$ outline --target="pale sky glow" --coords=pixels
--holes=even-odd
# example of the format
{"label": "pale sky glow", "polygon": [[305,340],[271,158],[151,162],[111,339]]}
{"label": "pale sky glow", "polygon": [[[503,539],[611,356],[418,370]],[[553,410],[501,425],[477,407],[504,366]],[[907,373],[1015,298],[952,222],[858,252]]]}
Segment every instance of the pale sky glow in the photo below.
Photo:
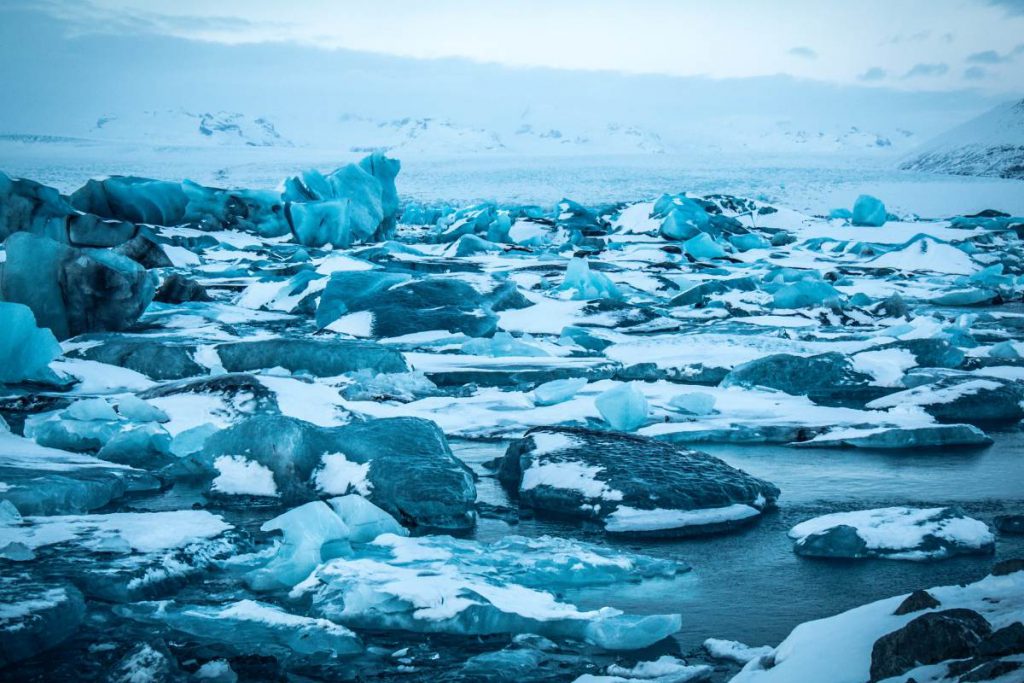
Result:
{"label": "pale sky glow", "polygon": [[856,2],[816,0],[719,0],[712,2],[645,0],[626,2],[568,0],[380,2],[221,0],[215,4],[198,0],[51,0],[42,7],[85,32],[149,32],[222,43],[287,42],[422,58],[455,57],[512,65],[726,78],[782,74],[844,84],[867,83],[904,89],[937,90],[969,87],[994,92],[1024,91],[1024,4],[1013,0],[860,0]]}

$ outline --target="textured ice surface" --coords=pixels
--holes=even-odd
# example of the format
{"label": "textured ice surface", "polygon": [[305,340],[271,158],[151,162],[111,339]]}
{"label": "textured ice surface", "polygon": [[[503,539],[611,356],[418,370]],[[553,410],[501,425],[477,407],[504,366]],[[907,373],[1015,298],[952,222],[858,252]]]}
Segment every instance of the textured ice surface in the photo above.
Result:
{"label": "textured ice surface", "polygon": [[994,536],[985,523],[966,516],[956,508],[940,508],[920,509],[900,507],[891,507],[825,515],[799,524],[791,529],[788,535],[795,540],[794,549],[799,554],[820,557],[851,558],[877,557],[890,559],[917,560],[940,559],[962,554],[988,554],[994,551]]}
{"label": "textured ice surface", "polygon": [[670,536],[729,528],[754,518],[780,495],[777,487],[730,467],[715,457],[645,438],[612,432],[550,427],[534,429],[527,437],[511,444],[502,461],[499,476],[504,483],[518,494],[521,504],[552,514],[600,520],[608,532],[631,532]]}
{"label": "textured ice surface", "polygon": [[632,383],[619,385],[599,395],[595,400],[595,404],[599,412],[613,429],[629,432],[634,431],[640,427],[646,422],[649,411],[649,405],[643,393]]}
{"label": "textured ice surface", "polygon": [[15,303],[0,302],[0,384],[15,384],[23,382],[32,382],[46,384],[63,384],[62,380],[49,368],[49,363],[63,354],[61,348],[53,334],[49,329],[38,327],[32,310],[26,306]]}

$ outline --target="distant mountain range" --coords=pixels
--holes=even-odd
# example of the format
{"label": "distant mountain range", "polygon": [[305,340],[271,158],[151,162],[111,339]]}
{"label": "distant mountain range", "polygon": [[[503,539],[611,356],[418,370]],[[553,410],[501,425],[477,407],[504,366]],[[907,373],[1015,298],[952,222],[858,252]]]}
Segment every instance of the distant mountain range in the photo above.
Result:
{"label": "distant mountain range", "polygon": [[1018,179],[1024,179],[1024,99],[999,106],[951,130],[928,143],[903,162],[899,167],[908,170],[959,175],[989,176]]}
{"label": "distant mountain range", "polygon": [[502,126],[481,126],[439,117],[409,117],[386,119],[345,113],[316,125],[230,111],[201,112],[182,108],[106,114],[88,124],[52,135],[5,134],[0,138],[31,144],[128,142],[158,147],[297,147],[355,153],[383,150],[400,157],[454,157],[477,155],[583,156],[588,155],[680,155],[734,153],[753,153],[786,156],[831,155],[881,156],[905,151],[917,142],[914,133],[900,128],[883,134],[848,125],[819,130],[785,121],[772,123],[759,120],[729,121],[703,128],[682,129],[666,134],[640,125],[618,122],[596,123],[568,126],[539,121],[527,114]]}

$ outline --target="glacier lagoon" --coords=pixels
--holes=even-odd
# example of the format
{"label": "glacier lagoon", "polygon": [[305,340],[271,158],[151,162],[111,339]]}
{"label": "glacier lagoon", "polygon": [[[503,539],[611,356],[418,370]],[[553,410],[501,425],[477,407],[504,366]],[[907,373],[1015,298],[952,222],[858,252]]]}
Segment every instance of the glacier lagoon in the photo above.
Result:
{"label": "glacier lagoon", "polygon": [[[998,562],[1024,555],[1013,521],[1023,513],[1021,283],[1019,183],[898,176],[905,197],[871,173],[846,174],[816,210],[798,199],[822,173],[805,169],[761,193],[771,169],[729,181],[633,167],[627,184],[599,164],[583,179],[565,162],[565,188],[534,189],[541,165],[483,175],[470,163],[446,180],[414,173],[399,206],[390,200],[392,173],[374,173],[371,161],[328,177],[358,185],[351,193],[245,193],[201,185],[188,188],[195,205],[164,225],[132,223],[129,207],[146,206],[155,196],[109,183],[106,205],[73,206],[55,191],[20,180],[4,184],[4,234],[34,246],[4,253],[5,307],[19,306],[0,347],[27,372],[5,374],[0,449],[0,563],[4,564],[1,664],[25,679],[106,679],[110,671],[159,679],[265,680],[288,676],[390,680],[570,680],[596,674],[619,680],[783,680],[807,647],[773,650],[800,624],[920,589],[971,583],[973,594],[934,589],[947,606],[982,610],[994,630],[1012,623],[1021,571],[986,578]],[[978,552],[927,561],[800,556],[789,533],[800,524],[843,512],[872,520],[899,506],[917,511],[956,507],[962,545]],[[828,209],[851,208],[865,185],[887,203],[884,226],[854,226]],[[887,531],[888,555],[919,552],[930,538],[896,516]],[[953,184],[985,205],[907,208],[943,183]],[[49,287],[62,295],[60,352],[39,325],[54,311],[38,295]],[[23,339],[46,341],[40,354],[12,355]],[[118,285],[111,263],[141,284]],[[974,654],[979,666],[1015,656]],[[37,291],[22,285],[42,262]],[[867,648],[888,632],[882,621]],[[584,184],[604,195],[574,194]]]}

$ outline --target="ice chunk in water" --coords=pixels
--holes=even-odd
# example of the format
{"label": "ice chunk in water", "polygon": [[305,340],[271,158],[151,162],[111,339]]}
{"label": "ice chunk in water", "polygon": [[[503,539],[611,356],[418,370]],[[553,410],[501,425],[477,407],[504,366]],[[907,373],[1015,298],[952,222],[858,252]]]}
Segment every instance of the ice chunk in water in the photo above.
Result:
{"label": "ice chunk in water", "polygon": [[662,237],[672,240],[687,240],[707,230],[709,226],[709,217],[704,208],[692,200],[685,198],[676,198],[674,205],[662,222],[659,231]]}
{"label": "ice chunk in water", "polygon": [[885,205],[878,199],[870,195],[859,195],[855,201],[852,213],[852,222],[854,226],[877,227],[883,226],[887,220],[887,213]]}
{"label": "ice chunk in water", "polygon": [[991,554],[994,550],[994,536],[983,522],[966,516],[956,508],[942,508],[920,509],[899,507],[877,509],[829,514],[806,521],[792,528],[788,535],[795,540],[794,549],[798,554],[820,557],[843,558],[866,558],[873,557],[903,560],[917,560],[940,559],[962,554]]}
{"label": "ice chunk in water", "polygon": [[343,626],[329,621],[292,614],[276,606],[252,600],[241,600],[225,605],[184,605],[166,602],[140,602],[115,608],[117,614],[148,624],[162,624],[203,644],[214,650],[232,655],[251,656],[273,656],[286,661],[293,659],[314,661],[362,653],[362,643],[355,634]]}
{"label": "ice chunk in water", "polygon": [[[6,568],[0,576],[0,669],[55,647],[75,633],[82,621],[86,610],[85,602],[81,593],[71,584],[42,584],[22,573]],[[13,670],[5,670],[8,674],[15,675]]]}
{"label": "ice chunk in water", "polygon": [[[321,551],[324,545],[332,542],[336,551],[347,551],[347,542],[340,546],[336,542],[349,540],[350,529],[335,512],[324,502],[314,501],[293,509],[261,525],[261,531],[281,531],[283,535],[282,545],[270,562],[247,575],[246,579],[253,590],[264,591],[292,587],[306,577],[324,558]],[[331,557],[337,557],[342,552],[335,552]]]}
{"label": "ice chunk in water", "polygon": [[645,423],[650,409],[644,393],[633,383],[625,383],[614,387],[600,394],[595,400],[595,404],[598,410],[607,423],[614,429],[629,432],[634,431]]}
{"label": "ice chunk in water", "polygon": [[35,317],[30,307],[17,303],[0,302],[0,384],[15,384],[25,382],[32,382],[46,384],[65,384],[49,367],[49,363],[62,355],[61,347],[51,331],[37,326]]}
{"label": "ice chunk in water", "polygon": [[584,378],[568,378],[546,382],[536,387],[532,393],[533,400],[536,405],[544,406],[553,405],[569,400],[589,382]]}
{"label": "ice chunk in water", "polygon": [[560,289],[571,292],[571,298],[580,300],[603,299],[621,299],[622,295],[612,281],[605,275],[598,271],[591,270],[589,263],[585,258],[576,257],[570,260],[566,268],[566,274]]}

